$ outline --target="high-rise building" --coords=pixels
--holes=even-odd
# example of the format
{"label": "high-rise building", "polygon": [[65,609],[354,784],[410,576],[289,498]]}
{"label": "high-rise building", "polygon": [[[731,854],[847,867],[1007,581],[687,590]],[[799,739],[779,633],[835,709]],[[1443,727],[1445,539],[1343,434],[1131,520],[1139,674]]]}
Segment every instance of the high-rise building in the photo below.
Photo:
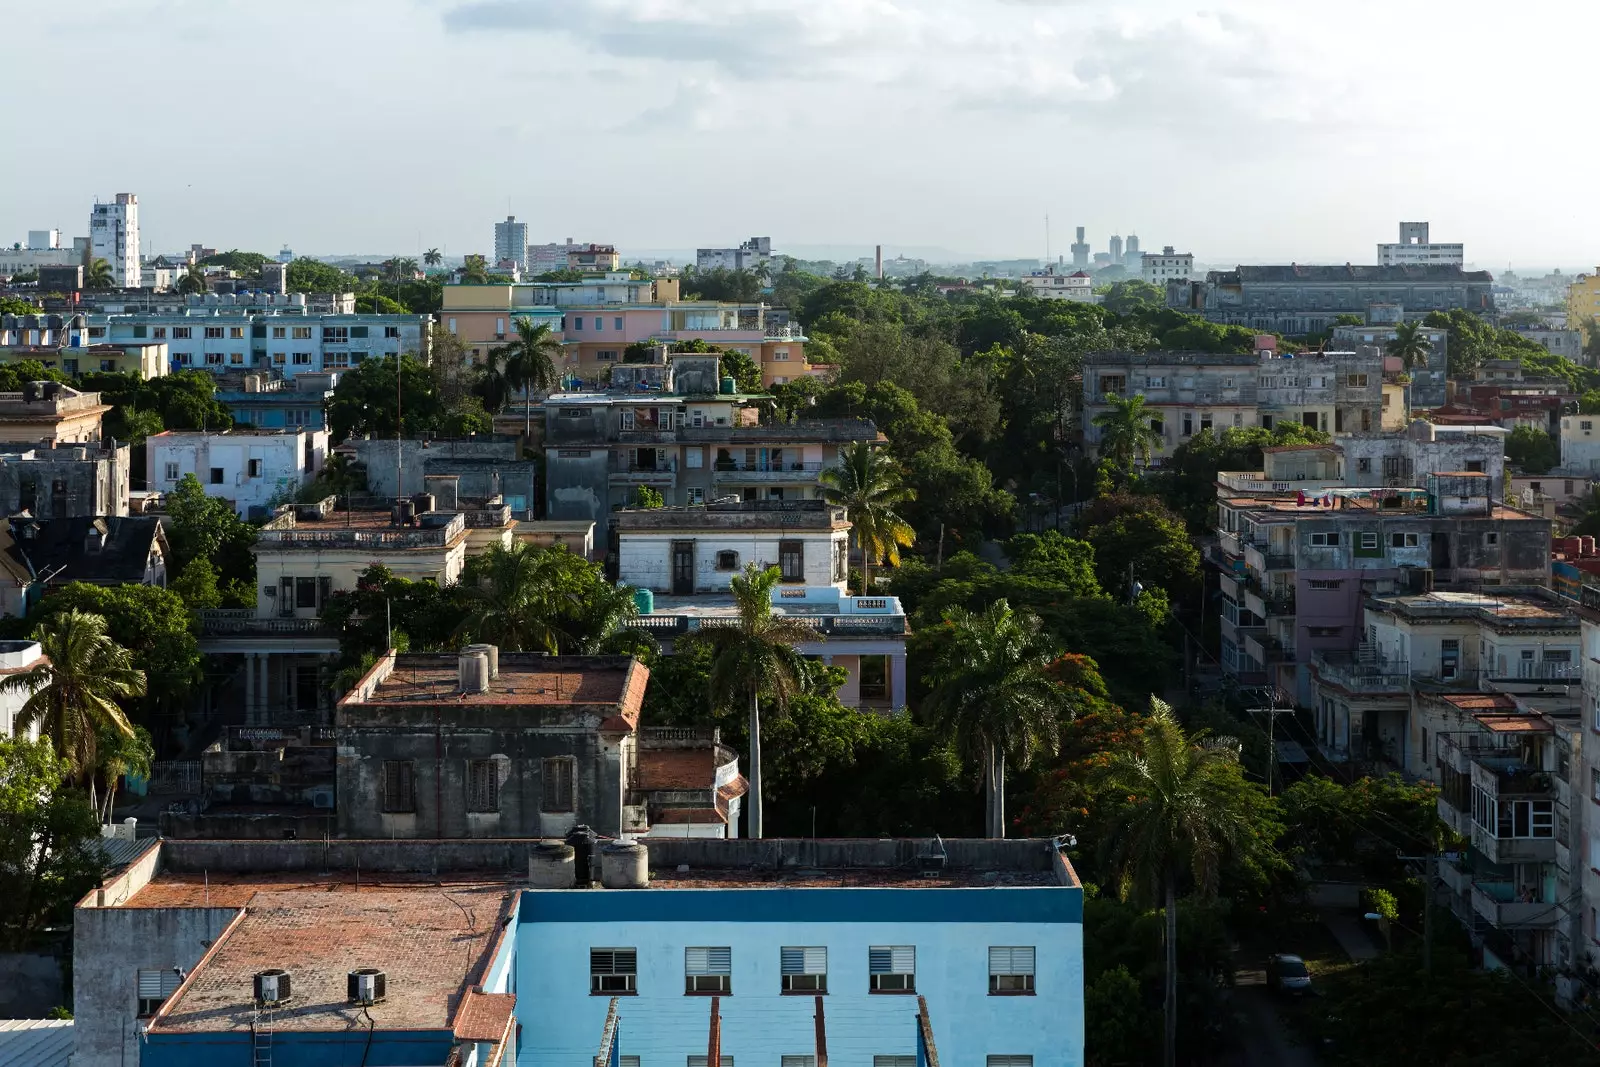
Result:
{"label": "high-rise building", "polygon": [[1120,235],[1112,235],[1109,241],[1109,251],[1111,262],[1117,265],[1121,265],[1123,261],[1123,241]]}
{"label": "high-rise building", "polygon": [[1379,265],[1385,266],[1404,265],[1436,265],[1462,267],[1464,263],[1464,246],[1459,243],[1431,243],[1429,239],[1429,222],[1400,222],[1398,226],[1399,241],[1395,243],[1380,243],[1377,247]]}
{"label": "high-rise building", "polygon": [[1089,264],[1090,249],[1085,240],[1085,228],[1080,226],[1076,228],[1076,241],[1070,247],[1074,267],[1079,270],[1086,268]]}
{"label": "high-rise building", "polygon": [[1123,257],[1123,265],[1128,272],[1135,272],[1141,270],[1142,264],[1142,257],[1139,239],[1136,234],[1130,234],[1126,239]]}
{"label": "high-rise building", "polygon": [[495,224],[494,257],[496,266],[509,260],[521,267],[526,268],[527,242],[527,224],[517,222],[514,216],[508,216],[504,222]]}
{"label": "high-rise building", "polygon": [[113,202],[94,204],[90,221],[91,259],[105,259],[110,266],[114,285],[123,288],[138,288],[141,283],[141,272],[137,196],[130,193],[117,193]]}
{"label": "high-rise building", "polygon": [[286,264],[292,262],[294,258],[294,254],[291,248],[286,245],[282,247],[277,255],[277,261]]}

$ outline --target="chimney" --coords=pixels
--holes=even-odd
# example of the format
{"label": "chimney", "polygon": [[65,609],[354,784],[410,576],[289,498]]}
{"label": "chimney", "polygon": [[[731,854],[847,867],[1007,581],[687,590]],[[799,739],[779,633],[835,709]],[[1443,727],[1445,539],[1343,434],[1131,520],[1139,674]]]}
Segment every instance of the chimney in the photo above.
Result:
{"label": "chimney", "polygon": [[875,245],[875,277],[881,280],[883,277],[883,260],[882,245]]}

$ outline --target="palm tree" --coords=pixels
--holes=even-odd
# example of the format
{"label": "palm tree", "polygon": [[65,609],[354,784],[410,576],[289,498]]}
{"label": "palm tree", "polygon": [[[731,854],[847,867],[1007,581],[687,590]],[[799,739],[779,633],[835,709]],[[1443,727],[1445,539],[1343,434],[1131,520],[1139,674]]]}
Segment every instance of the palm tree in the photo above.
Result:
{"label": "palm tree", "polygon": [[473,284],[487,284],[488,278],[488,271],[486,261],[482,255],[469,255],[464,258],[461,278],[464,283]]}
{"label": "palm tree", "polygon": [[132,736],[124,735],[114,729],[102,726],[97,741],[98,756],[101,770],[105,775],[107,786],[105,801],[100,815],[101,821],[109,823],[112,816],[119,778],[127,773],[148,779],[155,756],[150,735],[143,727],[135,727]]}
{"label": "palm tree", "polygon": [[504,651],[541,651],[553,654],[559,653],[562,634],[556,620],[560,612],[560,596],[550,578],[551,555],[528,542],[517,541],[509,548],[496,545],[474,559],[460,589],[467,610],[456,632],[473,640],[498,644]]}
{"label": "palm tree", "polygon": [[417,261],[412,258],[403,257],[386,261],[384,265],[391,282],[396,283],[413,278],[417,270]]}
{"label": "palm tree", "polygon": [[554,337],[548,323],[535,324],[529,317],[519,317],[514,322],[516,339],[490,350],[487,355],[487,375],[502,378],[507,387],[523,390],[525,419],[524,448],[531,439],[531,402],[534,391],[547,392],[558,384],[560,375],[556,365],[561,353],[561,343]]}
{"label": "palm tree", "polygon": [[197,294],[204,293],[207,288],[207,284],[203,268],[196,263],[188,265],[177,286],[179,292],[185,294]]}
{"label": "palm tree", "polygon": [[1040,636],[1040,620],[1029,612],[1015,613],[1003,598],[978,615],[961,608],[946,609],[943,619],[946,630],[930,671],[934,684],[926,707],[936,725],[953,740],[963,756],[981,763],[986,797],[986,836],[993,838],[1005,837],[1004,780],[1007,759],[1024,769],[1037,751],[1056,751],[1065,708],[1049,671],[1055,656]]}
{"label": "palm tree", "polygon": [[1145,398],[1141,395],[1122,397],[1109,393],[1104,398],[1110,409],[1097,414],[1092,419],[1093,424],[1101,429],[1100,455],[1109,459],[1126,473],[1131,475],[1136,461],[1149,462],[1153,445],[1161,445],[1163,436],[1151,426],[1151,414],[1145,409]]}
{"label": "palm tree", "polygon": [[708,646],[712,654],[709,688],[713,705],[731,706],[743,698],[749,706],[749,837],[763,837],[763,812],[761,766],[760,693],[766,692],[781,711],[802,688],[802,672],[795,644],[817,638],[815,630],[791,617],[772,612],[772,594],[782,577],[778,567],[761,568],[753,561],[729,582],[737,613],[730,625],[698,628],[678,642]]}
{"label": "palm tree", "polygon": [[1410,321],[1397,324],[1394,330],[1395,337],[1387,343],[1385,350],[1387,355],[1400,358],[1403,370],[1409,371],[1418,367],[1425,367],[1433,348],[1433,343],[1423,329],[1421,321]]}
{"label": "palm tree", "polygon": [[93,258],[86,270],[84,282],[85,288],[92,290],[112,288],[116,282],[109,262],[103,258]]}
{"label": "palm tree", "polygon": [[439,266],[442,262],[443,256],[438,248],[431,248],[423,253],[423,260],[426,265],[431,266]]}
{"label": "palm tree", "polygon": [[862,595],[872,595],[872,567],[875,561],[886,558],[891,566],[899,565],[899,548],[913,545],[915,532],[896,510],[915,498],[915,492],[902,483],[899,469],[868,442],[861,440],[842,452],[840,465],[822,471],[818,478],[825,501],[846,507],[853,534],[862,556],[863,572]]}
{"label": "palm tree", "polygon": [[1104,840],[1108,864],[1118,879],[1123,898],[1133,895],[1151,903],[1161,898],[1165,911],[1165,1066],[1175,1064],[1177,988],[1177,894],[1179,881],[1187,876],[1203,896],[1216,892],[1222,857],[1228,850],[1245,848],[1251,815],[1246,794],[1252,787],[1244,780],[1235,739],[1187,736],[1167,703],[1152,697],[1150,714],[1134,746],[1113,752],[1099,779],[1107,795],[1130,798],[1111,818]]}
{"label": "palm tree", "polygon": [[97,733],[102,727],[128,739],[135,731],[116,701],[143,695],[146,689],[145,673],[132,667],[131,654],[112,640],[103,617],[73,609],[42,622],[34,633],[44,657],[39,664],[28,671],[0,679],[0,691],[29,693],[15,720],[19,732],[35,727],[50,737],[58,754],[67,761],[75,776],[89,778],[92,795],[97,753]]}

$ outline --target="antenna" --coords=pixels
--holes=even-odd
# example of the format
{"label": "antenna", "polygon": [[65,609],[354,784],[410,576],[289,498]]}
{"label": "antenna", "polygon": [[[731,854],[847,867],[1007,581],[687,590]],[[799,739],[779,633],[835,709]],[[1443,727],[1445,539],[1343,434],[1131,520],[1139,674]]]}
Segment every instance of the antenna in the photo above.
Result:
{"label": "antenna", "polygon": [[1044,217],[1046,253],[1045,260],[1048,267],[1051,259],[1050,244],[1050,235],[1049,216],[1047,212]]}

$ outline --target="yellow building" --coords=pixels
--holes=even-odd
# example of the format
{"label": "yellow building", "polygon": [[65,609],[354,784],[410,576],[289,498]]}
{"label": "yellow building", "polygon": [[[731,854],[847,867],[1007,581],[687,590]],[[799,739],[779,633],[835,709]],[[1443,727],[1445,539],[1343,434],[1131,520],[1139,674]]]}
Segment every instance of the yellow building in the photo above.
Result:
{"label": "yellow building", "polygon": [[138,374],[144,380],[165,375],[169,372],[169,355],[167,342],[161,341],[94,344],[86,347],[60,347],[52,345],[0,345],[0,366],[33,359],[46,367],[72,376],[95,371],[107,371]]}
{"label": "yellow building", "polygon": [[1568,288],[1567,303],[1567,330],[1587,330],[1592,321],[1600,314],[1600,267],[1594,274],[1580,274]]}

